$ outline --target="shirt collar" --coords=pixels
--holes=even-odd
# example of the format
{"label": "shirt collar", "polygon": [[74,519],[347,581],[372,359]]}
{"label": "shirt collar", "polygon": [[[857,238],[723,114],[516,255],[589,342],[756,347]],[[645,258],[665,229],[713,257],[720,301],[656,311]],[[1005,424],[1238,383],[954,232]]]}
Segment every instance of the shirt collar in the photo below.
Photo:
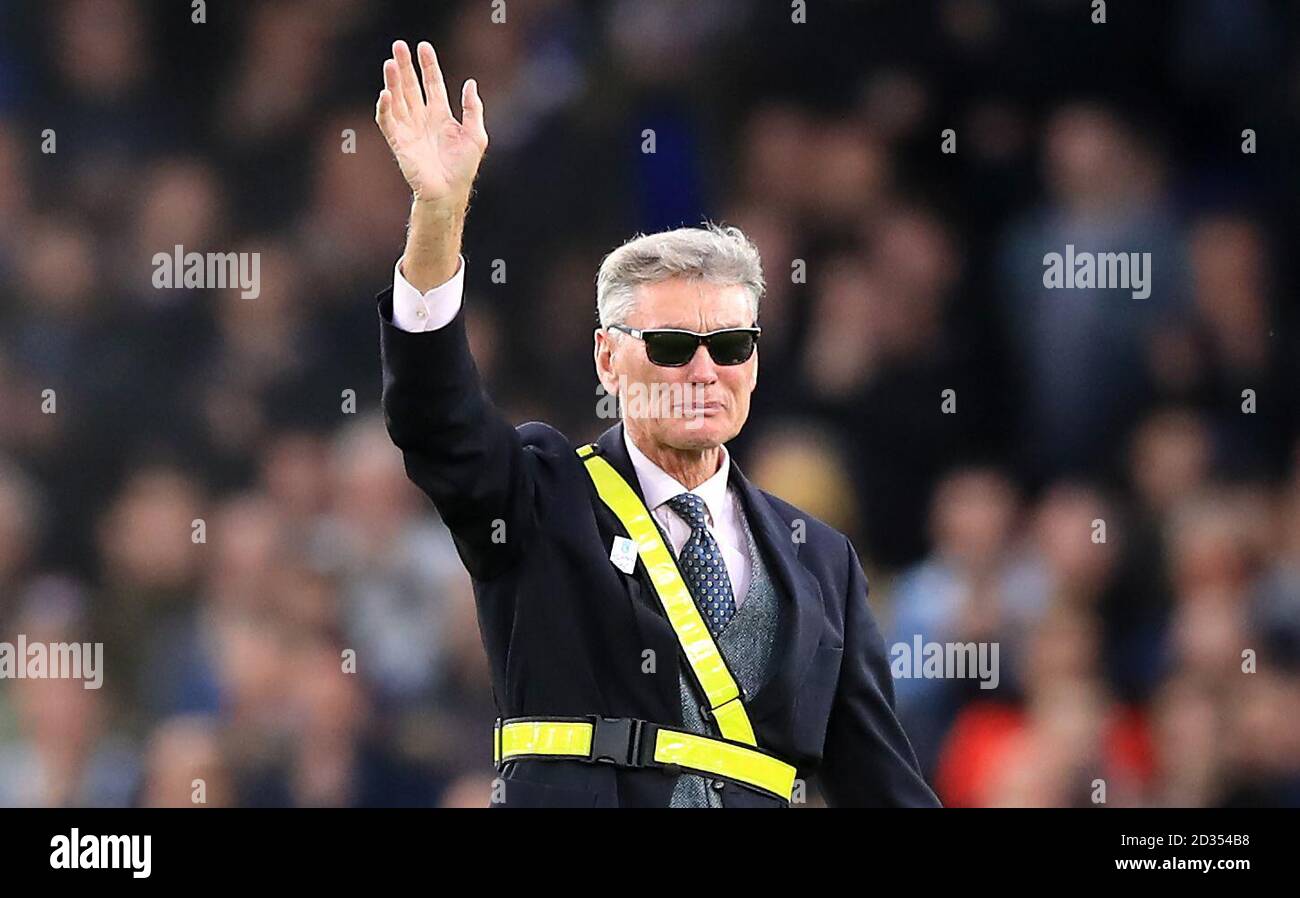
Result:
{"label": "shirt collar", "polygon": [[[624,426],[623,439],[642,490],[646,505],[652,511],[676,495],[688,491],[685,486],[664,471],[646,456],[632,441]],[[722,445],[721,449],[722,459],[718,471],[693,490],[688,490],[703,499],[715,527],[723,518],[730,463],[728,450]]]}

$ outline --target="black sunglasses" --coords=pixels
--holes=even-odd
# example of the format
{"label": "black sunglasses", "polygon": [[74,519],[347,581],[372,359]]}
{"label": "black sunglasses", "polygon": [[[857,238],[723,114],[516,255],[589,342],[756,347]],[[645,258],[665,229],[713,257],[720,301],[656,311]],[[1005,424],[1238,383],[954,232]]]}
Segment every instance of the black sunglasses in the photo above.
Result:
{"label": "black sunglasses", "polygon": [[649,360],[656,365],[668,367],[680,367],[689,364],[701,342],[705,345],[714,362],[722,366],[730,366],[744,363],[752,356],[756,348],[762,328],[756,327],[723,329],[703,334],[681,329],[650,329],[644,330],[615,324],[608,327],[644,341]]}

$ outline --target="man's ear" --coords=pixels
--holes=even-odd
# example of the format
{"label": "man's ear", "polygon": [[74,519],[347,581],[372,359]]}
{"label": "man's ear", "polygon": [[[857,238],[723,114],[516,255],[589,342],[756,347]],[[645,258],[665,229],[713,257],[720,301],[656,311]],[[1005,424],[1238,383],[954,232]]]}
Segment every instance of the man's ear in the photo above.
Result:
{"label": "man's ear", "polygon": [[609,334],[602,328],[596,328],[593,335],[594,344],[593,356],[599,381],[608,393],[612,395],[617,395],[617,378],[614,374],[612,358],[613,350],[613,342]]}

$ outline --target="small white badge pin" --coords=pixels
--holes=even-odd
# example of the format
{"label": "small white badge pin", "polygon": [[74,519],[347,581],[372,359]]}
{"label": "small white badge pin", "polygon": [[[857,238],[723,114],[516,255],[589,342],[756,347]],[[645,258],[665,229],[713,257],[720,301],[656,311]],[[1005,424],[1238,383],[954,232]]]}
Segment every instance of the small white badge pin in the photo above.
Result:
{"label": "small white badge pin", "polygon": [[637,546],[633,540],[625,537],[615,535],[611,550],[610,559],[615,566],[625,573],[630,574],[634,572],[638,553]]}

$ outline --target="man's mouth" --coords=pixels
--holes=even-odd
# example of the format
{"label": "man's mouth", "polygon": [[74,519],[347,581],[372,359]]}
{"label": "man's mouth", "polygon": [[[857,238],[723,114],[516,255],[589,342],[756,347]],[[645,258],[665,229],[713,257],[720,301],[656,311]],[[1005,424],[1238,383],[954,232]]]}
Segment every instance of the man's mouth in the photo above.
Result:
{"label": "man's mouth", "polygon": [[719,414],[724,410],[724,406],[721,402],[713,401],[685,404],[678,407],[678,411],[683,415],[687,417],[706,416],[711,416]]}

